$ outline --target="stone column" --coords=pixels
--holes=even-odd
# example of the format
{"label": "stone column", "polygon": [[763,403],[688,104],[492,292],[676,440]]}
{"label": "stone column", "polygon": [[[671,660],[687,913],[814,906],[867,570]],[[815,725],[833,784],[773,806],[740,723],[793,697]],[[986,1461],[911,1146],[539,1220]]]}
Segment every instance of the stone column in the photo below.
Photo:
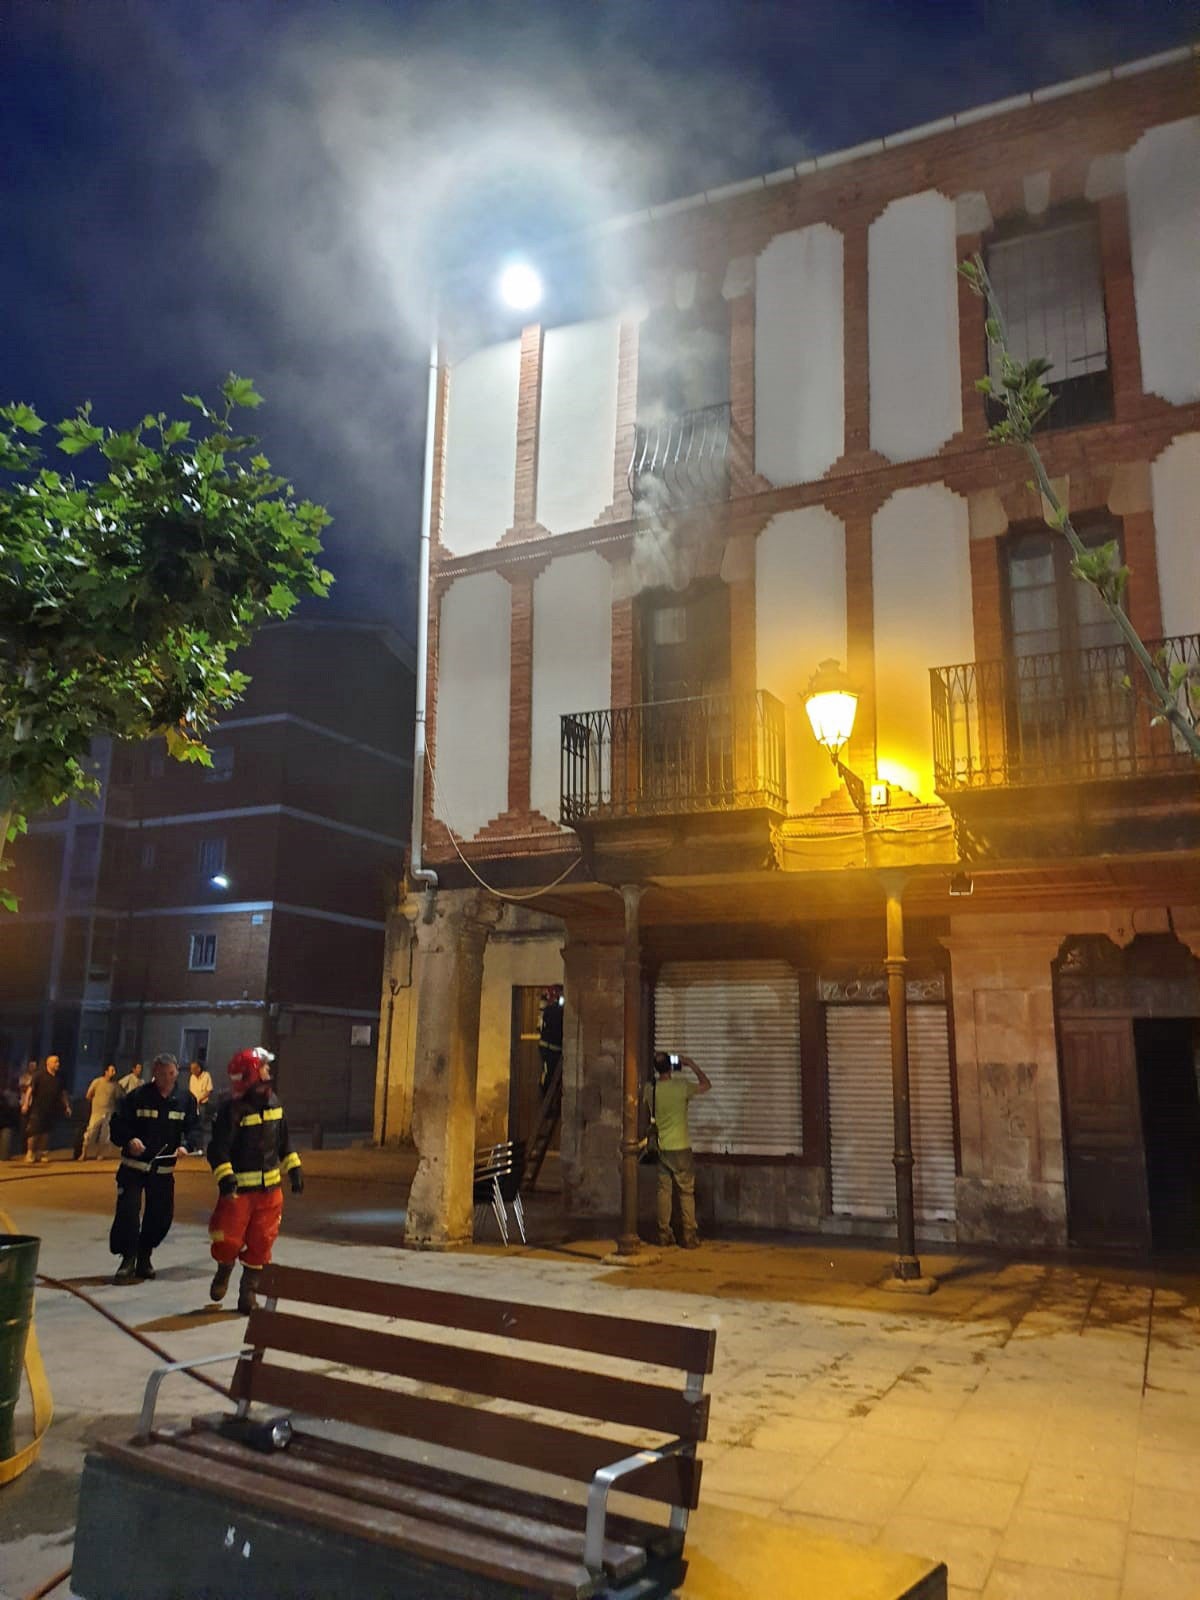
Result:
{"label": "stone column", "polygon": [[569,926],[563,952],[566,1005],[564,1022],[561,1166],[565,1212],[570,1216],[614,1218],[619,1214],[623,1101],[623,973],[624,939],[621,925]]}
{"label": "stone column", "polygon": [[991,1242],[1009,1245],[1061,1247],[1067,1240],[1063,1134],[1051,968],[1067,930],[1050,915],[994,915],[952,918],[950,935],[942,941],[951,954],[958,1106],[962,1171],[957,1183],[957,1221],[959,1242]]}
{"label": "stone column", "polygon": [[472,1185],[476,1121],[476,1088],[483,961],[489,933],[503,911],[502,903],[479,891],[439,891],[432,920],[416,923],[417,949],[414,961],[417,1019],[413,1079],[412,1128],[419,1159],[409,1198],[404,1240],[410,1245],[437,1249],[470,1242],[473,1230]]}

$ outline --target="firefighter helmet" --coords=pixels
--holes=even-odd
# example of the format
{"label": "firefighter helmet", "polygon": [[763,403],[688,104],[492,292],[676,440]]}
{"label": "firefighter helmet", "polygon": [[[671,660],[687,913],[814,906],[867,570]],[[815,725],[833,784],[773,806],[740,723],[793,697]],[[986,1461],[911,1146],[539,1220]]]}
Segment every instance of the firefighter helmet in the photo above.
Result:
{"label": "firefighter helmet", "polygon": [[260,1047],[252,1047],[238,1052],[231,1058],[227,1070],[234,1096],[239,1097],[257,1084],[270,1082],[270,1063],[275,1059],[271,1053]]}

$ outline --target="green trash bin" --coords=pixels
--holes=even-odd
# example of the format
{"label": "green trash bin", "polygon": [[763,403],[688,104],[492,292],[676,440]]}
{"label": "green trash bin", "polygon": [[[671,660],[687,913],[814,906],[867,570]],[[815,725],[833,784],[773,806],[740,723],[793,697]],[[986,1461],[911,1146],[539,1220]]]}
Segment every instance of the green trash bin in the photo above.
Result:
{"label": "green trash bin", "polygon": [[40,1240],[34,1236],[11,1235],[0,1232],[0,1462],[14,1455],[14,1413],[20,1393],[26,1343],[33,1314],[34,1290]]}

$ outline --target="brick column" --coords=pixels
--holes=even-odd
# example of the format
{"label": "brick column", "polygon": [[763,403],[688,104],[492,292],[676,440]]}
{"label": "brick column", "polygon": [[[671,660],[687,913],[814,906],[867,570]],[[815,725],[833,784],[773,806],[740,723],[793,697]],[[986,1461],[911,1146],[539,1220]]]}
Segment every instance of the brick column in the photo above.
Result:
{"label": "brick column", "polygon": [[858,707],[849,748],[849,764],[865,783],[874,781],[876,752],[875,667],[874,638],[872,509],[845,514],[847,671],[859,691]]}
{"label": "brick column", "polygon": [[731,493],[734,497],[753,492],[755,468],[755,296],[752,289],[729,302],[730,334],[730,415],[731,431],[729,460]]}
{"label": "brick column", "polygon": [[852,461],[870,454],[869,302],[868,291],[869,222],[860,220],[847,224],[843,231],[845,441],[843,458]]}
{"label": "brick column", "polygon": [[625,521],[633,516],[633,500],[628,481],[628,470],[635,445],[638,374],[639,322],[631,318],[622,319],[619,331],[616,424],[613,473],[613,499],[606,513],[598,520],[602,522]]}
{"label": "brick column", "polygon": [[624,1013],[623,934],[620,925],[582,929],[569,924],[563,950],[565,996],[561,1164],[564,1210],[572,1217],[616,1217],[620,1203]]}
{"label": "brick column", "polygon": [[[963,424],[960,437],[967,444],[978,444],[986,434],[987,422],[984,396],[975,388],[976,380],[985,376],[988,370],[985,334],[986,311],[984,301],[960,275],[958,279],[958,312]],[[957,257],[960,262],[972,257],[981,249],[981,234],[959,235],[957,242]]]}
{"label": "brick column", "polygon": [[511,594],[509,737],[509,756],[507,813],[524,817],[530,810],[530,777],[532,710],[533,621],[533,597],[535,573],[526,565],[516,571],[506,570],[503,574],[510,584]]}
{"label": "brick column", "polygon": [[544,332],[540,325],[531,325],[522,330],[520,349],[520,369],[516,445],[516,458],[513,525],[504,537],[507,541],[544,535],[546,531],[537,522],[538,441],[539,437]]}
{"label": "brick column", "polygon": [[1134,294],[1127,201],[1124,194],[1104,198],[1098,204],[1101,258],[1108,329],[1109,359],[1113,393],[1114,414],[1118,422],[1139,415],[1143,399],[1143,385]]}

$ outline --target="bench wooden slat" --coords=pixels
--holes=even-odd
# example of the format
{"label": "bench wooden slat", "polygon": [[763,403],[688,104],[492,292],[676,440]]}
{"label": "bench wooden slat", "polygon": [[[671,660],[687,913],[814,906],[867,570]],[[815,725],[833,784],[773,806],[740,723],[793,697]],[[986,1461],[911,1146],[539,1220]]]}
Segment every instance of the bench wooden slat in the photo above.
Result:
{"label": "bench wooden slat", "polygon": [[[290,1451],[332,1466],[348,1466],[380,1478],[429,1490],[467,1503],[527,1515],[582,1534],[587,1510],[582,1500],[561,1499],[420,1462],[309,1433],[300,1425],[294,1432]],[[646,1549],[659,1559],[677,1557],[683,1549],[683,1534],[664,1525],[610,1512],[606,1524],[612,1539]]]}
{"label": "bench wooden slat", "polygon": [[319,1523],[338,1532],[409,1551],[427,1561],[455,1566],[504,1582],[530,1585],[535,1592],[563,1600],[585,1600],[597,1587],[582,1564],[480,1534],[470,1534],[373,1505],[355,1505],[338,1495],[316,1489],[280,1483],[257,1470],[224,1464],[218,1477],[200,1460],[161,1440],[138,1446],[101,1440],[97,1450],[141,1473],[156,1472],[205,1492],[226,1494],[236,1503],[254,1505],[281,1515]]}
{"label": "bench wooden slat", "polygon": [[[296,1410],[312,1417],[341,1420],[528,1468],[588,1483],[599,1468],[634,1453],[634,1446],[497,1412],[279,1366],[267,1361],[243,1360],[237,1365],[230,1391],[233,1396]],[[701,1465],[696,1459],[678,1456],[649,1464],[621,1480],[623,1492],[694,1509],[698,1501]]]}
{"label": "bench wooden slat", "polygon": [[252,1346],[405,1377],[450,1388],[698,1441],[706,1436],[709,1400],[689,1401],[681,1391],[639,1381],[501,1355],[494,1352],[447,1345],[310,1317],[259,1309],[250,1318],[245,1341]]}
{"label": "bench wooden slat", "polygon": [[[281,1481],[311,1486],[344,1495],[353,1502],[374,1504],[468,1532],[482,1532],[582,1563],[583,1533],[528,1515],[466,1504],[460,1499],[381,1478],[372,1472],[305,1458],[303,1453],[290,1450],[252,1457],[245,1446],[212,1431],[198,1431],[168,1439],[176,1447],[210,1460],[264,1473]],[[645,1568],[647,1551],[641,1547],[607,1540],[603,1552],[604,1566],[612,1578],[627,1581]]]}
{"label": "bench wooden slat", "polygon": [[408,1320],[655,1364],[684,1371],[707,1374],[713,1370],[716,1331],[508,1301],[492,1300],[393,1283],[387,1284],[273,1263],[265,1269],[261,1296]]}

